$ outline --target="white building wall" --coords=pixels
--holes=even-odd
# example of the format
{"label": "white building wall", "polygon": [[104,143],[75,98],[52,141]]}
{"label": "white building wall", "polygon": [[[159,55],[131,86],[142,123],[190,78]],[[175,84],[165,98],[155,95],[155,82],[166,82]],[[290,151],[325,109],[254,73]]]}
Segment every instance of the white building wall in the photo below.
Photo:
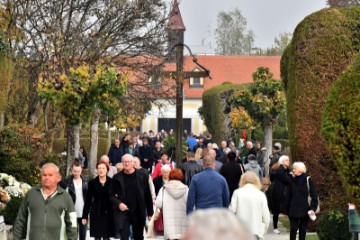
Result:
{"label": "white building wall", "polygon": [[[167,101],[160,99],[158,101],[162,102],[162,106],[159,110],[157,103],[153,104],[152,109],[149,111],[144,120],[142,120],[141,129],[142,132],[152,130],[156,133],[159,131],[158,126],[158,118],[176,118],[176,108],[175,103],[173,104]],[[184,99],[183,104],[183,118],[191,118],[191,124],[192,132],[197,135],[207,130],[203,122],[198,113],[198,109],[202,104],[202,99]]]}

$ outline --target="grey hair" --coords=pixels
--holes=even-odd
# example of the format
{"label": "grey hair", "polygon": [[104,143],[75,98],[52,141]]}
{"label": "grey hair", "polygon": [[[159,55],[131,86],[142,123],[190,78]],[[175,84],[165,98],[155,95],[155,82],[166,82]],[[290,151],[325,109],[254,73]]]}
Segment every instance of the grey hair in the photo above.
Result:
{"label": "grey hair", "polygon": [[56,172],[59,173],[60,173],[60,169],[59,168],[56,164],[52,163],[47,163],[43,165],[41,169],[41,171],[46,168],[51,167],[55,168]]}
{"label": "grey hair", "polygon": [[110,160],[108,156],[107,155],[103,155],[101,156],[99,161],[104,161],[108,163],[110,163]]}
{"label": "grey hair", "polygon": [[128,154],[123,155],[121,159],[122,163],[123,162],[125,158],[129,158],[133,163],[133,155],[126,153]]}
{"label": "grey hair", "polygon": [[253,237],[246,228],[243,222],[227,209],[219,208],[211,208],[209,209],[204,209],[196,210],[189,218],[189,227],[185,235],[184,239],[191,240],[236,240],[240,239],[245,240],[253,240]]}
{"label": "grey hair", "polygon": [[215,159],[208,155],[204,157],[203,160],[203,167],[212,167],[215,161]]}
{"label": "grey hair", "polygon": [[278,163],[281,164],[282,164],[285,159],[288,159],[289,161],[289,156],[285,155],[283,155],[279,158]]}
{"label": "grey hair", "polygon": [[306,173],[307,170],[305,164],[302,162],[294,162],[293,164],[293,168],[296,167],[303,173]]}
{"label": "grey hair", "polygon": [[161,167],[161,171],[164,172],[165,171],[169,171],[170,172],[171,171],[171,167],[167,164],[165,164],[165,165]]}

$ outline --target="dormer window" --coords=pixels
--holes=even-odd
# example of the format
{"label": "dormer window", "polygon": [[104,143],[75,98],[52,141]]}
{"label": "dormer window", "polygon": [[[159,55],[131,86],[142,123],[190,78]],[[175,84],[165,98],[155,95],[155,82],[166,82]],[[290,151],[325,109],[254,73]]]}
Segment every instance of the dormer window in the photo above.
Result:
{"label": "dormer window", "polygon": [[155,89],[160,88],[161,86],[161,78],[158,76],[153,76],[149,78],[149,84],[150,88]]}
{"label": "dormer window", "polygon": [[[199,77],[193,77],[195,78],[190,78],[190,88],[203,88],[204,83],[204,79]],[[199,72],[199,71],[197,68],[193,71],[195,72]]]}

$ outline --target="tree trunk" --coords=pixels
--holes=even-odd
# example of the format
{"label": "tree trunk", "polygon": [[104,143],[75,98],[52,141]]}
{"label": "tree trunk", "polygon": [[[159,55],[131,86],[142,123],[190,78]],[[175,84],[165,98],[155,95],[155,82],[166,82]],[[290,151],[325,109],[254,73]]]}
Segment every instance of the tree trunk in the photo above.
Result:
{"label": "tree trunk", "polygon": [[38,125],[39,120],[39,116],[42,108],[42,102],[41,100],[37,100],[35,104],[31,108],[29,112],[28,123],[29,125],[34,126],[34,127]]}
{"label": "tree trunk", "polygon": [[111,132],[110,128],[111,124],[111,122],[109,119],[107,127],[108,140],[107,138],[107,144],[108,150],[110,148],[112,139],[111,138]]}
{"label": "tree trunk", "polygon": [[269,165],[270,161],[269,156],[271,155],[272,151],[272,146],[273,128],[273,124],[271,123],[269,123],[264,126],[264,147],[266,148],[265,157],[265,176],[268,177],[269,175]]}
{"label": "tree trunk", "polygon": [[91,139],[89,157],[89,165],[90,173],[93,174],[95,173],[95,168],[97,160],[98,146],[98,135],[99,121],[101,113],[99,108],[95,106],[95,110],[92,117],[91,126]]}
{"label": "tree trunk", "polygon": [[80,133],[81,123],[80,123],[73,125],[67,124],[66,129],[67,127],[67,156],[66,171],[66,175],[69,175],[70,169],[71,164],[73,163],[74,159],[78,157],[80,148]]}
{"label": "tree trunk", "polygon": [[5,123],[5,113],[4,112],[0,112],[0,129],[1,131],[4,127]]}

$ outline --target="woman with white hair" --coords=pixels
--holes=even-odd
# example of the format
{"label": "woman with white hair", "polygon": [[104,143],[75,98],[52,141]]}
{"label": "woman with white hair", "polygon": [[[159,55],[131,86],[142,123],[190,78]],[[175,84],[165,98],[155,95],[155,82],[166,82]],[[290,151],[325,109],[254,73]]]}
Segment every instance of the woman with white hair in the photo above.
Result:
{"label": "woman with white hair", "polygon": [[273,223],[274,233],[279,234],[280,234],[280,232],[277,227],[278,223],[279,214],[281,213],[285,213],[286,215],[286,202],[284,194],[285,187],[286,187],[290,184],[291,178],[290,171],[289,166],[290,168],[290,161],[288,156],[287,155],[283,155],[283,157],[282,155],[278,161],[279,165],[279,166],[275,173],[270,175],[270,179],[272,183],[273,188],[272,191],[272,203]]}
{"label": "woman with white hair", "polygon": [[234,191],[229,208],[247,227],[256,239],[263,239],[265,234],[267,231],[270,221],[270,214],[265,194],[260,190],[262,186],[260,182],[259,178],[254,172],[250,171],[241,176],[240,184],[240,188]]}
{"label": "woman with white hair", "polygon": [[[299,240],[306,240],[306,231],[309,218],[310,216],[315,221],[315,212],[317,208],[318,204],[318,199],[316,191],[316,187],[315,183],[306,173],[306,168],[304,162],[295,162],[293,165],[292,175],[294,176],[290,184],[289,193],[289,207],[288,214],[290,221],[290,240],[296,240],[297,231],[299,230]],[[311,199],[310,204],[308,199],[309,195]]]}
{"label": "woman with white hair", "polygon": [[156,196],[157,196],[160,189],[167,183],[168,183],[169,179],[169,175],[171,170],[171,167],[167,164],[161,167],[161,175],[154,178],[153,181],[153,182],[155,189]]}

